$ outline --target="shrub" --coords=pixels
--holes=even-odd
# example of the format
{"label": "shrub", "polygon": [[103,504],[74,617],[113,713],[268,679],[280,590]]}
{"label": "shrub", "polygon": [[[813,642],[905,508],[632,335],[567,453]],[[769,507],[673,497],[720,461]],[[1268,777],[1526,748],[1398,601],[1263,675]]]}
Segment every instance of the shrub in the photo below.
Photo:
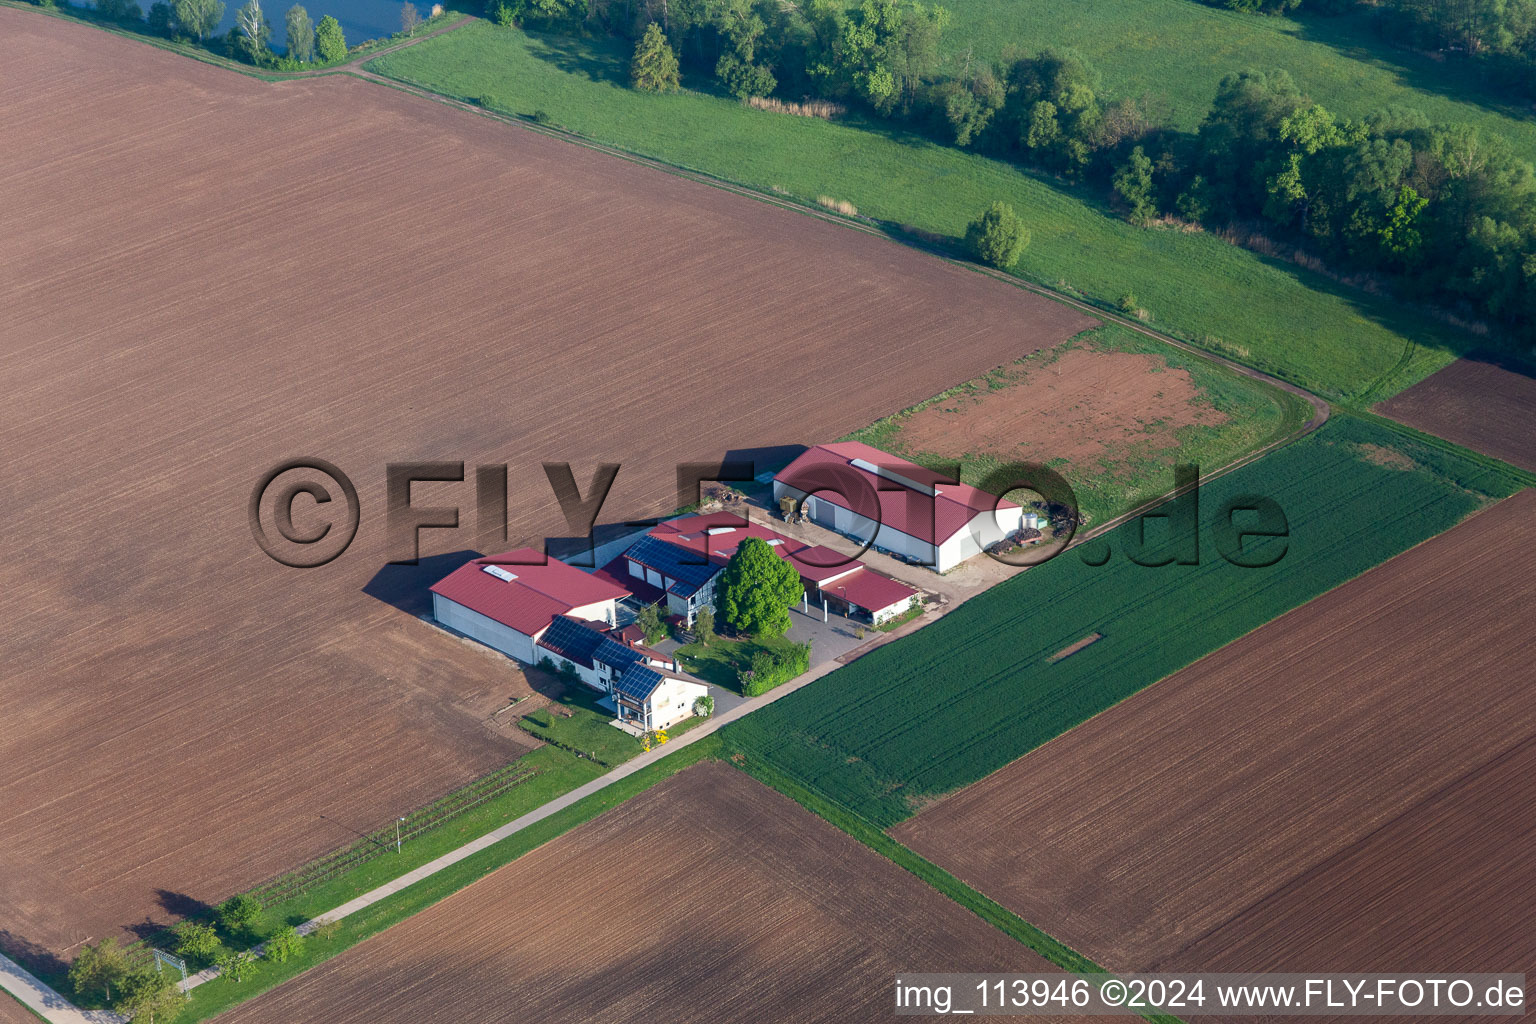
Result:
{"label": "shrub", "polygon": [[810,645],[806,644],[794,644],[782,651],[759,649],[753,655],[749,668],[740,673],[741,692],[748,697],[758,696],[807,671],[809,666]]}
{"label": "shrub", "polygon": [[846,108],[843,104],[820,99],[808,100],[802,102],[784,101],[773,97],[749,96],[743,101],[747,106],[764,111],[788,114],[795,116],[823,118],[828,120],[846,113]]}
{"label": "shrub", "polygon": [[1006,271],[1014,265],[1031,240],[1030,232],[1008,204],[997,201],[968,226],[965,238],[966,249],[979,261]]}
{"label": "shrub", "polygon": [[713,714],[714,706],[714,700],[712,696],[705,695],[697,698],[693,705],[693,712],[696,717],[708,717]]}
{"label": "shrub", "polygon": [[680,76],[678,60],[659,25],[652,21],[636,45],[631,65],[631,83],[637,90],[652,92],[667,92],[679,90]]}
{"label": "shrub", "polygon": [[817,197],[817,203],[823,207],[845,216],[854,217],[858,215],[858,211],[855,205],[845,200],[839,200],[823,195]]}
{"label": "shrub", "polygon": [[647,643],[653,644],[665,638],[667,634],[667,629],[661,615],[658,604],[650,604],[642,608],[637,617],[636,623],[640,628]]}
{"label": "shrub", "polygon": [[213,926],[202,922],[184,921],[174,929],[175,942],[174,951],[177,955],[204,966],[216,960],[222,948],[222,944]]}
{"label": "shrub", "polygon": [[311,934],[315,938],[324,941],[329,941],[335,938],[339,932],[341,925],[340,921],[336,919],[323,917],[316,920],[316,925]]}
{"label": "shrub", "polygon": [[217,965],[223,976],[236,983],[241,982],[257,960],[256,954],[248,950],[231,951],[218,959]]}
{"label": "shrub", "polygon": [[288,926],[275,933],[266,943],[265,954],[268,959],[277,963],[282,963],[301,954],[304,946],[304,937],[300,935],[294,927]]}
{"label": "shrub", "polygon": [[260,902],[254,897],[248,894],[240,894],[232,897],[219,906],[218,911],[219,922],[230,934],[237,934],[249,928],[260,915],[262,908]]}

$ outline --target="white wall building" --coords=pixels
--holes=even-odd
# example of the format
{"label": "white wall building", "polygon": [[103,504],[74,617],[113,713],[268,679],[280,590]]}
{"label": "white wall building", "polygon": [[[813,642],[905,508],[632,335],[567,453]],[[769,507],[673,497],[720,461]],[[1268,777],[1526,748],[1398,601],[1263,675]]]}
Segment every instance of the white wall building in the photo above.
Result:
{"label": "white wall building", "polygon": [[616,622],[618,600],[629,595],[624,589],[553,559],[541,562],[543,554],[529,547],[519,550],[472,560],[432,586],[434,617],[442,624],[526,664],[537,664],[540,656],[535,645],[558,615],[610,624]]}
{"label": "white wall building", "polygon": [[943,573],[1022,528],[1024,510],[1014,502],[998,498],[967,485],[946,483],[931,471],[858,442],[845,442],[812,447],[774,477],[773,492],[775,502],[786,496],[804,500],[804,513],[816,524],[862,541],[871,540],[876,548]]}

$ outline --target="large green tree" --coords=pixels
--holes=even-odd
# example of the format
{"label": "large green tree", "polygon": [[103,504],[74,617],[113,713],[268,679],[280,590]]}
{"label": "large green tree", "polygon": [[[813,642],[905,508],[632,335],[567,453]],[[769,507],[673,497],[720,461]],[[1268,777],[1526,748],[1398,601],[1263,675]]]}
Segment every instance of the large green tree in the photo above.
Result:
{"label": "large green tree", "polygon": [[271,37],[271,26],[262,9],[258,0],[248,0],[237,10],[236,19],[237,39],[244,56],[252,63],[261,63],[270,53],[268,45]]}
{"label": "large green tree", "polygon": [[186,1006],[187,998],[179,989],[175,975],[163,973],[152,968],[142,968],[135,971],[125,979],[122,994],[115,1007],[130,1020],[142,1024],[168,1024],[178,1016]]}
{"label": "large green tree", "polygon": [[790,627],[789,608],[802,599],[804,588],[798,573],[764,540],[748,536],[741,544],[721,574],[716,586],[716,617],[738,633],[775,636],[783,635]]}
{"label": "large green tree", "polygon": [[288,56],[298,61],[307,62],[313,59],[315,48],[315,30],[311,18],[303,6],[295,4],[285,14],[285,30]]}
{"label": "large green tree", "polygon": [[652,92],[675,92],[680,86],[680,74],[678,60],[659,24],[653,22],[647,26],[643,35],[636,45],[631,64],[631,83],[637,90]]}
{"label": "large green tree", "polygon": [[222,0],[175,0],[174,8],[177,22],[182,31],[195,35],[201,42],[218,26],[224,15],[226,7]]}
{"label": "large green tree", "polygon": [[347,52],[347,46],[342,28],[336,18],[327,14],[318,24],[315,34],[315,48],[321,60],[328,63],[334,63],[345,59]]}
{"label": "large green tree", "polygon": [[88,998],[103,997],[108,1003],[112,1001],[114,989],[118,989],[130,972],[127,955],[115,938],[107,938],[96,944],[83,946],[69,969],[70,984],[78,995]]}

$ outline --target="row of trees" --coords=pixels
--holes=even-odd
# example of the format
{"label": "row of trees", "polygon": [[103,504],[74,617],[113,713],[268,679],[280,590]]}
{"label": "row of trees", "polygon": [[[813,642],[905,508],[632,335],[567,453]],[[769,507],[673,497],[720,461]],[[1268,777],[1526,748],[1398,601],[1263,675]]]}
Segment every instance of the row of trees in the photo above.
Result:
{"label": "row of trees", "polygon": [[[179,989],[176,974],[143,964],[141,955],[135,958],[114,937],[83,947],[70,967],[69,980],[77,1001],[108,1006],[129,1019],[154,1024],[169,1024],[185,1007],[186,999]],[[226,948],[225,938],[247,945],[257,939],[253,930],[262,912],[261,904],[249,894],[236,895],[217,907],[211,921],[185,920],[172,929],[170,948],[195,971],[216,964],[225,978],[238,983],[250,972],[258,957],[248,948]],[[266,960],[282,963],[303,953],[306,941],[293,926],[286,926],[269,936],[263,945]]]}
{"label": "row of trees", "polygon": [[[1380,283],[1528,336],[1536,327],[1536,191],[1531,165],[1515,156],[1503,139],[1467,125],[1433,124],[1418,110],[1390,109],[1359,120],[1341,118],[1309,100],[1285,71],[1228,75],[1197,133],[1175,130],[1162,100],[1109,95],[1098,72],[1078,53],[1055,49],[942,71],[938,53],[945,12],[914,0],[869,0],[850,11],[829,0],[812,0],[807,8],[742,0],[665,0],[658,19],[647,24],[636,54],[636,85],[675,88],[678,59],[720,52],[713,70],[726,89],[819,95],[855,104],[955,145],[1019,162],[1105,191],[1131,221],[1145,226],[1166,217],[1292,245],[1340,274],[1372,274]],[[984,236],[1014,235],[979,224],[967,244],[979,258],[1006,267],[1009,246],[979,245]],[[647,78],[639,69],[660,64],[667,73]],[[651,13],[646,0],[633,0],[638,17]]]}
{"label": "row of trees", "polygon": [[[313,62],[338,63],[346,58],[348,49],[342,27],[336,17],[325,16],[316,24],[304,7],[295,3],[283,16],[288,52],[280,56],[271,51],[272,26],[264,13],[259,0],[247,0],[236,10],[234,26],[222,35],[215,35],[228,10],[223,0],[154,0],[146,13],[137,0],[96,0],[94,7],[97,16],[123,26],[167,38],[211,46],[236,59],[267,68],[296,68]],[[402,13],[402,26],[411,30],[421,19],[413,4],[405,3],[411,14]],[[53,0],[38,0],[45,5],[51,5]]]}

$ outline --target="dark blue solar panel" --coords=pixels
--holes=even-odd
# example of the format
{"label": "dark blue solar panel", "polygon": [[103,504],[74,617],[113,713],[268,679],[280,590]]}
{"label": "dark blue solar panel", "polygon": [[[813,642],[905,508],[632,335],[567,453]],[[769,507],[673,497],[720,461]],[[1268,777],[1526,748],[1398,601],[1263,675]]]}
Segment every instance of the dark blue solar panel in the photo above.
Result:
{"label": "dark blue solar panel", "polygon": [[645,700],[662,683],[664,676],[645,665],[636,663],[630,666],[613,685],[616,692],[637,700]]}
{"label": "dark blue solar panel", "polygon": [[638,652],[615,641],[609,637],[605,636],[591,654],[593,659],[621,669],[626,666],[642,660],[642,655]]}
{"label": "dark blue solar panel", "polygon": [[603,634],[579,622],[563,616],[556,616],[540,641],[541,645],[555,651],[573,661],[590,666],[593,654],[603,642],[614,643]]}
{"label": "dark blue solar panel", "polygon": [[646,535],[628,550],[627,555],[642,564],[678,582],[670,591],[684,597],[689,596],[709,581],[719,570],[718,566],[711,564],[697,564],[701,556],[697,553]]}

